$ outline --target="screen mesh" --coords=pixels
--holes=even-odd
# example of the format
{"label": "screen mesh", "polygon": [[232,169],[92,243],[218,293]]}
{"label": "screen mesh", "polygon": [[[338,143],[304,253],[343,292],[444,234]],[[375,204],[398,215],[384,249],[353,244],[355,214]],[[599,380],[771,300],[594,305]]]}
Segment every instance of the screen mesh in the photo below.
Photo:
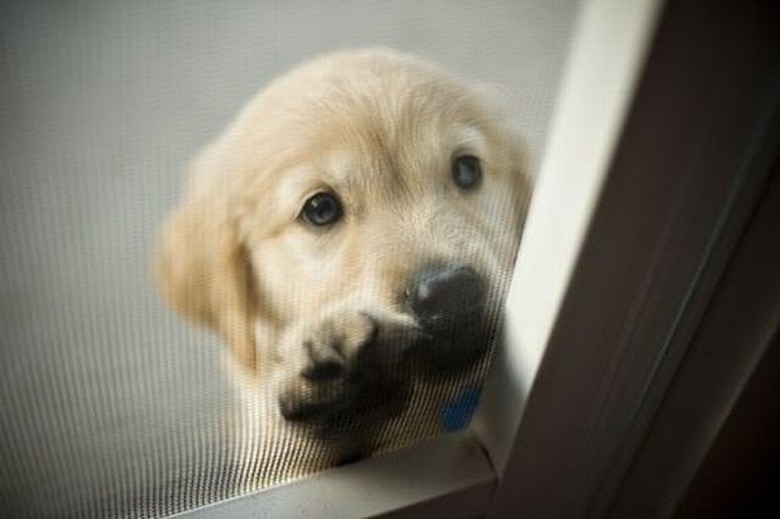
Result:
{"label": "screen mesh", "polygon": [[[299,460],[328,455],[289,446],[286,440],[258,443],[257,439],[289,434],[263,418],[264,406],[278,406],[276,398],[265,402],[255,380],[239,382],[245,374],[229,360],[229,341],[215,328],[199,326],[172,310],[155,288],[153,262],[156,237],[163,222],[180,201],[189,161],[221,132],[260,88],[306,59],[345,47],[387,46],[442,64],[457,76],[494,87],[510,97],[528,151],[541,147],[576,7],[576,2],[439,2],[421,3],[412,1],[332,4],[289,2],[5,2],[0,8],[0,63],[4,83],[0,91],[1,164],[0,351],[0,508],[11,515],[46,516],[164,516],[304,474]],[[413,419],[384,421],[370,433],[378,445],[401,445],[430,433],[424,423],[432,417],[443,431],[464,428],[477,400],[489,353],[468,377],[430,385],[446,396],[436,399],[405,384],[404,396],[434,402]],[[360,426],[338,414],[326,430],[350,440]],[[328,464],[346,463],[368,453],[363,449],[342,449]],[[531,152],[526,167],[532,172],[539,156]],[[371,399],[358,411],[371,414]],[[406,376],[416,378],[412,364]]]}

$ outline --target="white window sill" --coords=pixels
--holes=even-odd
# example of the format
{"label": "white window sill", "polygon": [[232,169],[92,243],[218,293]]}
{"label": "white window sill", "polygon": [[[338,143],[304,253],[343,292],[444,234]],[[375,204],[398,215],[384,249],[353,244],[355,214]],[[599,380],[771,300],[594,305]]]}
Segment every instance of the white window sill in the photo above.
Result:
{"label": "white window sill", "polygon": [[481,516],[486,513],[496,480],[495,474],[479,444],[466,433],[456,433],[405,449],[323,472],[314,476],[185,512],[176,516],[195,519],[202,517],[315,517],[324,519],[333,518],[391,516],[397,513],[407,517],[452,517],[453,509],[458,511],[457,517]]}

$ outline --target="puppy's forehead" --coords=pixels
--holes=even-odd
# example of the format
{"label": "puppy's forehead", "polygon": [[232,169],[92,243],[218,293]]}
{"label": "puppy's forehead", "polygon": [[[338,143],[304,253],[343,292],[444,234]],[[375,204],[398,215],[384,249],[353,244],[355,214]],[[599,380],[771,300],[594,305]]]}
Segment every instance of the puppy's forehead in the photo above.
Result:
{"label": "puppy's forehead", "polygon": [[[356,176],[349,171],[359,167],[362,171],[361,178],[368,178],[376,176],[389,180],[409,175],[415,181],[433,174],[432,169],[439,169],[449,163],[452,154],[465,152],[479,154],[485,152],[486,142],[485,136],[476,126],[465,123],[446,123],[438,120],[438,124],[422,122],[416,125],[402,125],[382,131],[346,132],[333,148],[327,159],[326,169],[335,177],[345,176],[347,180],[354,180]],[[387,126],[395,124],[391,120]],[[371,178],[371,182],[378,180]]]}
{"label": "puppy's forehead", "polygon": [[321,155],[316,163],[300,171],[312,183],[321,183],[345,196],[359,200],[368,200],[374,197],[401,196],[423,190],[430,190],[432,186],[439,185],[446,181],[451,159],[456,155],[466,154],[483,155],[486,147],[486,138],[478,128],[469,124],[457,123],[404,134],[400,132],[351,134],[354,139],[342,139],[327,152]]}

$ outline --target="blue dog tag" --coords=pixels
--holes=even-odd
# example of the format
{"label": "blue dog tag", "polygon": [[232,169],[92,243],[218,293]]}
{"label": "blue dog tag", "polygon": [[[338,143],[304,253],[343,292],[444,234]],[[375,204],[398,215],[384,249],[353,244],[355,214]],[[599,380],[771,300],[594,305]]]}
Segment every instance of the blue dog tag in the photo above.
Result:
{"label": "blue dog tag", "polygon": [[475,385],[469,387],[463,391],[441,409],[440,419],[446,431],[450,432],[462,429],[468,424],[477,406],[481,389],[479,386]]}

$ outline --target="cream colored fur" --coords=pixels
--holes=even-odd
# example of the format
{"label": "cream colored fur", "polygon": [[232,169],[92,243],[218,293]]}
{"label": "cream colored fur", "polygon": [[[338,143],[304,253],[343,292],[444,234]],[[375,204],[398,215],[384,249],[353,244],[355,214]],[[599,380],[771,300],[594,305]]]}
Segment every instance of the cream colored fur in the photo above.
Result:
{"label": "cream colored fur", "polygon": [[[339,52],[308,62],[272,83],[252,99],[236,119],[194,162],[190,182],[179,204],[161,230],[158,243],[157,278],[162,293],[176,310],[218,331],[231,349],[232,376],[243,398],[237,432],[247,480],[267,485],[335,464],[357,441],[371,452],[396,447],[440,432],[436,411],[455,391],[484,377],[486,360],[475,364],[471,372],[451,384],[432,384],[413,379],[405,411],[355,436],[323,441],[306,427],[283,419],[277,405],[288,391],[315,397],[316,390],[298,375],[308,358],[302,343],[337,331],[358,349],[368,331],[360,315],[370,315],[379,325],[380,339],[403,352],[419,335],[419,324],[397,301],[416,269],[432,262],[470,263],[488,281],[490,302],[498,309],[505,295],[519,241],[529,191],[521,142],[472,88],[439,68],[410,56],[379,49]],[[344,207],[344,220],[330,229],[313,229],[300,220],[301,208],[309,197],[324,188],[338,193]],[[479,157],[484,174],[482,185],[473,193],[461,193],[450,179],[451,160],[460,153]]]}

